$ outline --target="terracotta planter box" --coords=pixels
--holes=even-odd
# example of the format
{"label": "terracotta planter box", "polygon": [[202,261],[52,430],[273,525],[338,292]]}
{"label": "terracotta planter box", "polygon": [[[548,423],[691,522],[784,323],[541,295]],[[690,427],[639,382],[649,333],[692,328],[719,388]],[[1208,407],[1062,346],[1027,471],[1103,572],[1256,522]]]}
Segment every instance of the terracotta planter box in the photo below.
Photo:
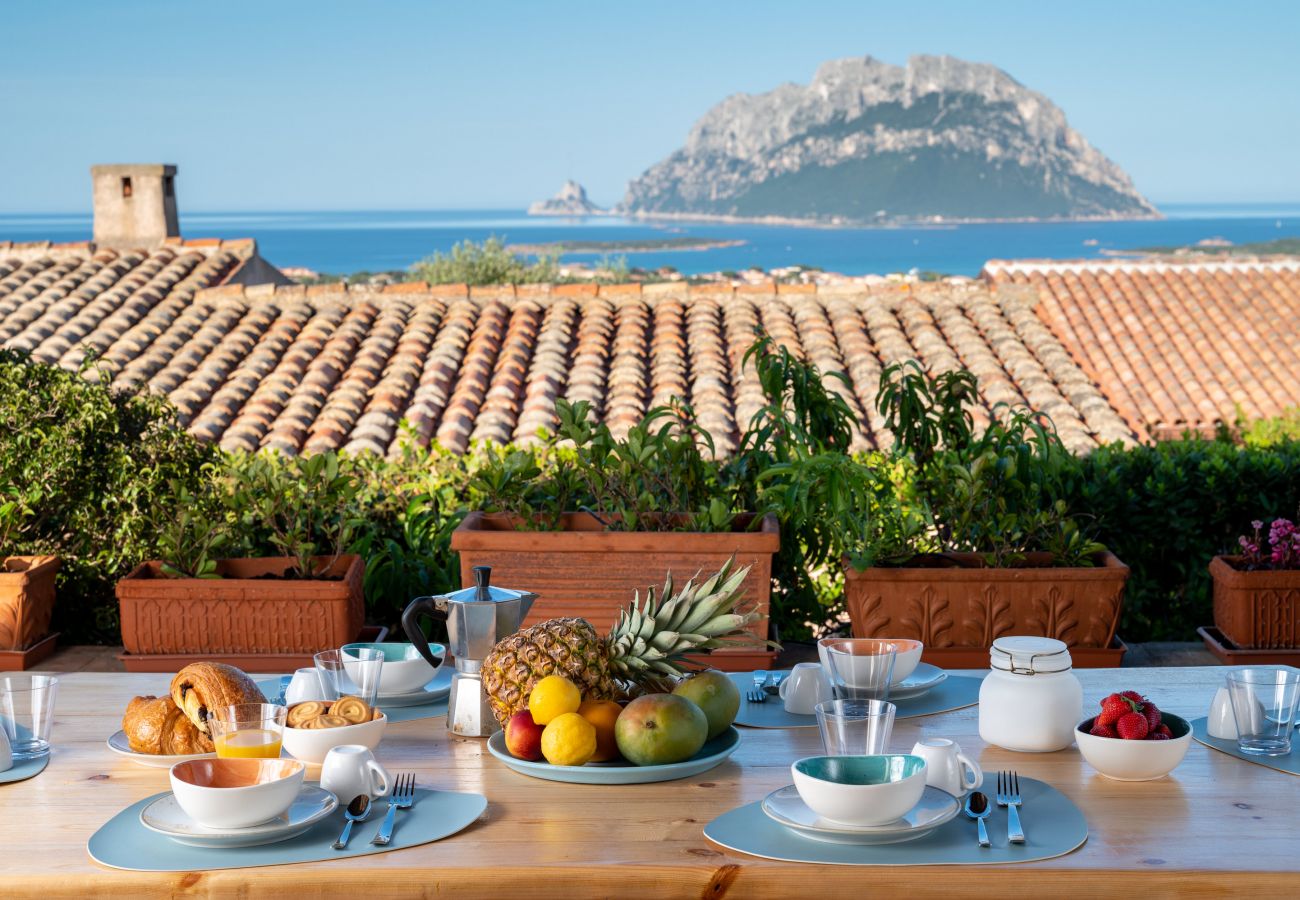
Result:
{"label": "terracotta planter box", "polygon": [[291,558],[235,559],[218,561],[219,579],[178,579],[162,576],[158,561],[144,562],[117,584],[123,643],[126,653],[135,656],[175,654],[213,658],[255,655],[279,655],[299,658],[355,640],[364,619],[363,563],[359,556],[348,555],[337,558],[328,573],[341,577],[336,580],[258,578],[269,574],[281,575],[295,564]]}
{"label": "terracotta planter box", "polygon": [[1213,613],[1215,626],[1226,640],[1237,649],[1284,649],[1300,647],[1300,570],[1281,570],[1243,571],[1231,565],[1241,557],[1215,556],[1208,567],[1213,580]]}
{"label": "terracotta planter box", "polygon": [[573,616],[585,618],[601,633],[607,632],[638,591],[643,595],[652,584],[658,589],[670,571],[679,586],[698,573],[707,575],[721,567],[734,553],[738,566],[753,566],[744,583],[746,604],[758,610],[760,618],[751,628],[756,640],[753,648],[718,651],[707,656],[708,663],[719,668],[746,669],[763,668],[775,658],[775,652],[762,646],[768,627],[772,558],[779,548],[779,526],[774,516],[765,516],[757,530],[745,531],[752,518],[741,518],[735,531],[723,533],[673,532],[609,532],[592,516],[584,513],[566,514],[560,531],[519,531],[516,517],[473,512],[452,533],[451,546],[460,556],[462,586],[473,585],[472,568],[481,565],[491,566],[493,584],[536,592],[539,596],[524,623],[525,627],[554,617]]}
{"label": "terracotta planter box", "polygon": [[[251,674],[282,674],[291,673],[300,668],[313,666],[313,653],[289,654],[230,654],[208,653],[199,654],[204,660],[233,666]],[[144,673],[174,673],[196,659],[196,654],[151,654],[137,655],[122,653],[117,656],[127,672]],[[388,635],[388,628],[381,626],[364,626],[357,635],[346,642],[384,642]]]}
{"label": "terracotta planter box", "polygon": [[[1095,568],[1030,567],[990,569],[976,554],[948,554],[943,558],[955,564],[949,568],[872,567],[860,572],[846,569],[846,598],[855,637],[915,638],[925,644],[924,660],[940,665],[953,665],[958,659],[977,661],[980,668],[988,666],[987,649],[996,638],[1009,635],[1040,635],[1058,639],[1086,654],[1090,649],[1102,652],[1094,665],[1122,657],[1123,650],[1113,646],[1129,568],[1108,552],[1099,554]],[[980,651],[967,656],[958,651]]]}
{"label": "terracotta planter box", "polygon": [[41,643],[48,635],[55,597],[55,576],[59,567],[59,559],[53,556],[15,557],[4,558],[0,568],[0,651],[25,651]]}

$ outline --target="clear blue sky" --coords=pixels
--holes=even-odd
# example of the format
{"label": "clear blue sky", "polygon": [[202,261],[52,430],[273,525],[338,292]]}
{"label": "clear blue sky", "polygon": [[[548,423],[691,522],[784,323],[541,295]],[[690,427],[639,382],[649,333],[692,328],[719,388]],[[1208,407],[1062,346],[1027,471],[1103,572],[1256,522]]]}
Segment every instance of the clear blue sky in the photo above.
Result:
{"label": "clear blue sky", "polygon": [[628,180],[681,144],[693,120],[734,91],[762,92],[784,81],[807,82],[824,59],[868,54],[899,64],[915,53],[945,53],[996,64],[1063,107],[1071,124],[1133,176],[1139,189],[1156,201],[1300,201],[1299,2],[1133,2],[726,2],[289,2],[9,2],[0,21],[0,211],[87,211],[90,164],[162,160],[180,165],[178,192],[184,210],[517,208],[577,177],[602,204],[619,199]]}

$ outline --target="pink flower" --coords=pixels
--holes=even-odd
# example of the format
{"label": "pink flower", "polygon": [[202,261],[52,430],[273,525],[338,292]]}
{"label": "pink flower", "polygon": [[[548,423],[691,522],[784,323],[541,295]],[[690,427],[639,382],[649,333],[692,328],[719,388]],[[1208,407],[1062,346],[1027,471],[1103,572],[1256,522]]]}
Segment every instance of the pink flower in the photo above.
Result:
{"label": "pink flower", "polygon": [[1263,528],[1263,522],[1260,520],[1253,520],[1251,524],[1252,528],[1257,531]]}

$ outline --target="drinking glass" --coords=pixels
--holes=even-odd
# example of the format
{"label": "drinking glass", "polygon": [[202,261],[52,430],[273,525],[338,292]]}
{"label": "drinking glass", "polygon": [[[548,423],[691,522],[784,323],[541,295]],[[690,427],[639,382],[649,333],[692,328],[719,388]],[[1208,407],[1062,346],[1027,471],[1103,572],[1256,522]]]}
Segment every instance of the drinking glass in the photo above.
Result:
{"label": "drinking glass", "polygon": [[896,709],[894,704],[880,700],[837,699],[819,703],[815,708],[825,754],[832,756],[873,755],[886,753],[892,733]]}
{"label": "drinking glass", "polygon": [[891,641],[878,639],[827,638],[819,641],[819,650],[826,676],[835,699],[888,700],[898,645]]}
{"label": "drinking glass", "polygon": [[322,687],[329,702],[344,696],[356,696],[372,707],[376,705],[384,656],[381,650],[374,648],[351,648],[345,654],[340,650],[331,650],[315,654],[314,660]]}
{"label": "drinking glass", "polygon": [[0,677],[0,723],[11,746],[13,761],[18,762],[46,757],[50,750],[49,739],[58,685],[57,677],[45,675]]}
{"label": "drinking glass", "polygon": [[231,705],[217,710],[207,720],[218,758],[278,758],[281,754],[283,734],[287,715],[287,707],[275,704],[251,703]]}
{"label": "drinking glass", "polygon": [[1238,747],[1244,754],[1278,756],[1290,754],[1291,735],[1300,692],[1300,674],[1288,669],[1272,668],[1250,668],[1227,673],[1227,683],[1238,734]]}

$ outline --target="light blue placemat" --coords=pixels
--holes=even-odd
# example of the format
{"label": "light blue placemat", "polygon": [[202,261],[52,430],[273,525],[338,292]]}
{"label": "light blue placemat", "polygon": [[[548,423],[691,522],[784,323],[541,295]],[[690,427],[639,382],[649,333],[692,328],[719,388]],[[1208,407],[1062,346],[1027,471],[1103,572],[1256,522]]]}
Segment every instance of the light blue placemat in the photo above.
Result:
{"label": "light blue placemat", "polygon": [[751,803],[720,816],[705,827],[704,835],[719,845],[741,853],[776,860],[819,864],[905,866],[984,864],[998,865],[1046,859],[1067,854],[1082,845],[1088,837],[1087,823],[1081,811],[1069,798],[1043,782],[1021,777],[1022,799],[1021,817],[1027,843],[1017,846],[1007,843],[1006,810],[997,807],[986,820],[992,848],[978,847],[976,823],[963,814],[926,836],[909,842],[871,846],[844,845],[819,841],[778,825],[761,810],[761,802]]}
{"label": "light blue placemat", "polygon": [[341,809],[293,840],[255,847],[212,849],[183,845],[143,827],[139,817],[143,808],[166,793],[150,797],[123,810],[101,827],[87,842],[88,853],[97,863],[114,868],[150,872],[191,871],[268,866],[348,858],[397,850],[432,842],[453,835],[477,820],[487,806],[486,798],[479,794],[417,789],[414,807],[398,812],[392,842],[384,847],[369,844],[384,819],[385,804],[377,803],[370,819],[355,826],[347,849],[335,852],[331,846],[345,823]]}
{"label": "light blue placemat", "polygon": [[[390,723],[396,723],[414,720],[439,717],[446,715],[448,708],[448,695],[444,694],[440,699],[427,704],[411,706],[395,706],[385,705],[381,699],[376,705],[383,710]],[[275,699],[280,694],[280,678],[258,680],[257,685],[268,699]]]}
{"label": "light blue placemat", "polygon": [[49,754],[37,759],[17,762],[9,769],[0,773],[0,784],[16,782],[31,778],[41,773],[46,767],[49,761]]}
{"label": "light blue placemat", "polygon": [[1260,756],[1241,753],[1235,739],[1222,739],[1209,736],[1207,730],[1207,718],[1203,717],[1189,721],[1195,740],[1211,748],[1245,761],[1295,775],[1300,775],[1300,736],[1294,735],[1290,754],[1286,756]]}
{"label": "light blue placemat", "polygon": [[[940,685],[918,697],[897,701],[897,718],[902,719],[930,715],[970,706],[978,702],[983,675],[950,675]],[[783,702],[778,696],[770,695],[765,703],[752,704],[744,697],[754,681],[749,673],[732,673],[730,677],[741,690],[742,702],[734,724],[759,728],[782,728],[817,727],[815,715],[797,715],[786,712]]]}

